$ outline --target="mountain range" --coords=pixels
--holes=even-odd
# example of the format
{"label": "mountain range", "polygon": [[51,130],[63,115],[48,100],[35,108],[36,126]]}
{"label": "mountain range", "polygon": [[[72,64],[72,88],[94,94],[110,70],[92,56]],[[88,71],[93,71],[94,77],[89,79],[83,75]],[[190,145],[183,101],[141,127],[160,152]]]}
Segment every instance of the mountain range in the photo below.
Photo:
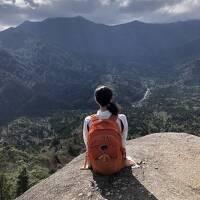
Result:
{"label": "mountain range", "polygon": [[169,82],[173,81],[180,84],[199,84],[199,69],[200,65],[199,61],[200,51],[200,21],[196,20],[164,24],[151,24],[135,21],[129,23],[112,26],[102,24],[98,24],[79,16],[71,18],[49,18],[40,22],[34,22],[26,21],[15,28],[10,28],[4,31],[0,32],[0,108],[1,112],[0,121],[14,118],[20,115],[40,115],[57,110],[68,109],[86,109],[89,107],[94,108],[94,104],[92,98],[94,88],[100,84],[106,84],[112,87],[118,96],[117,99],[122,105],[130,105],[134,102],[140,100],[145,92],[147,86],[146,83],[148,80]]}

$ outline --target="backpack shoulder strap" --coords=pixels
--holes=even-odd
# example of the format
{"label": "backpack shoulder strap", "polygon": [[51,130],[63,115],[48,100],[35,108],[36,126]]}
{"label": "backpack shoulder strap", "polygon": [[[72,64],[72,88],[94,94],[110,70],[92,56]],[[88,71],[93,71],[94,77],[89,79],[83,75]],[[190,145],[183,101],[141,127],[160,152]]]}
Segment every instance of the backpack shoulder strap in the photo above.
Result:
{"label": "backpack shoulder strap", "polygon": [[124,125],[121,119],[119,118],[121,126],[122,133],[124,130]]}
{"label": "backpack shoulder strap", "polygon": [[97,117],[97,114],[94,114],[90,115],[91,119],[93,119]]}
{"label": "backpack shoulder strap", "polygon": [[97,120],[99,119],[97,115],[96,114],[92,114],[94,115],[91,115],[91,120],[90,118],[91,123],[92,123]]}
{"label": "backpack shoulder strap", "polygon": [[117,120],[118,122],[118,118],[120,120],[117,115],[112,115],[109,117],[109,121],[110,119],[115,125],[115,126],[119,132],[120,134],[122,130],[122,126],[121,128],[120,124],[118,124]]}
{"label": "backpack shoulder strap", "polygon": [[96,114],[93,114],[89,116],[91,117],[91,118],[89,123],[87,124],[87,128],[88,132],[90,128],[89,124],[90,124],[90,125],[95,122],[95,121],[99,119]]}
{"label": "backpack shoulder strap", "polygon": [[119,117],[115,115],[111,115],[109,119],[114,120],[112,121],[117,121],[117,118],[120,122],[121,128],[122,133],[124,129],[124,125],[122,121]]}
{"label": "backpack shoulder strap", "polygon": [[119,116],[113,115],[112,115],[108,118],[111,120],[116,121],[118,117]]}

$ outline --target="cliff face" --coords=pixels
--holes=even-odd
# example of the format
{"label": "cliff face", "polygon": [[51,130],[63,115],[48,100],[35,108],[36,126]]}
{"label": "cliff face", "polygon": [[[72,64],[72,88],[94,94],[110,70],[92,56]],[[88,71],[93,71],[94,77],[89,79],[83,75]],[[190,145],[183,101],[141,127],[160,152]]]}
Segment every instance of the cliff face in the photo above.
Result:
{"label": "cliff face", "polygon": [[198,137],[183,133],[157,133],[133,140],[129,141],[127,145],[127,151],[129,156],[135,158],[141,167],[134,169],[128,168],[124,169],[118,174],[111,176],[102,176],[94,174],[90,170],[80,171],[79,169],[84,160],[84,155],[80,155],[62,169],[33,187],[16,200],[53,200],[98,199],[115,199],[154,200],[200,200],[200,138]]}

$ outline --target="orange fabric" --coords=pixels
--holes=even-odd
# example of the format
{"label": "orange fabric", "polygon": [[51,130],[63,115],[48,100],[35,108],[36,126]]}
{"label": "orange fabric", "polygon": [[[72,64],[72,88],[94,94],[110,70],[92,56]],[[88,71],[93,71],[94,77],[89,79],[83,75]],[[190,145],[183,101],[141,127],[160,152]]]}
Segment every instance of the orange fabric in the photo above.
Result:
{"label": "orange fabric", "polygon": [[112,116],[108,119],[99,119],[96,115],[92,115],[91,120],[91,124],[88,135],[88,153],[87,151],[88,159],[92,167],[93,171],[99,173],[106,175],[112,174],[117,172],[121,170],[125,165],[125,151],[123,147],[122,146],[122,139],[119,126],[117,122],[117,118],[116,116]]}

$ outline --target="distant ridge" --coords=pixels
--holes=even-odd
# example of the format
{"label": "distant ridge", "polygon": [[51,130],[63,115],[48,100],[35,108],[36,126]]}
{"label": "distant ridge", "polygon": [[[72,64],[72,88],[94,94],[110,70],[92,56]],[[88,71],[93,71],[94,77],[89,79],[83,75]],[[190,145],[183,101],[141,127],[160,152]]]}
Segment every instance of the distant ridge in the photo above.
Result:
{"label": "distant ridge", "polygon": [[158,25],[165,25],[170,24],[168,25],[177,24],[196,23],[200,23],[200,20],[198,19],[185,20],[181,21],[167,22],[162,22],[164,23],[158,22],[146,22],[138,20],[135,20],[122,23],[111,25],[104,23],[95,22],[95,21],[87,19],[86,17],[80,16],[74,16],[72,17],[51,17],[44,19],[40,21],[35,21],[27,20],[20,24],[19,26],[30,23],[39,23],[57,20],[73,20],[89,22],[96,24],[100,24],[102,25],[109,26],[113,27],[118,26],[130,24],[141,24]]}
{"label": "distant ridge", "polygon": [[27,20],[20,24],[18,27],[22,27],[27,25],[34,24],[46,23],[57,22],[61,23],[62,22],[70,22],[68,21],[75,22],[83,22],[87,23],[85,22],[97,24],[99,23],[96,23],[85,18],[81,16],[77,16],[75,17],[55,17],[47,18],[43,20],[39,21],[35,21]]}
{"label": "distant ridge", "polygon": [[[200,20],[194,20],[174,22],[161,24],[162,23],[147,23],[136,20],[134,21],[122,24],[109,26],[110,25],[101,24],[93,22],[81,16],[75,17],[64,17],[48,18],[39,22],[33,22],[27,21],[23,23],[15,29],[40,38],[42,40],[49,43],[54,43],[68,51],[86,56],[90,55],[95,56],[107,57],[116,60],[120,59],[120,61],[124,62],[132,60],[142,63],[149,64],[159,64],[177,62],[176,53],[182,50],[178,47],[182,47],[182,44],[186,44],[200,37]],[[187,58],[191,58],[193,55],[185,55],[185,54],[178,57],[178,61]],[[188,47],[188,53],[193,48],[188,46]]]}

